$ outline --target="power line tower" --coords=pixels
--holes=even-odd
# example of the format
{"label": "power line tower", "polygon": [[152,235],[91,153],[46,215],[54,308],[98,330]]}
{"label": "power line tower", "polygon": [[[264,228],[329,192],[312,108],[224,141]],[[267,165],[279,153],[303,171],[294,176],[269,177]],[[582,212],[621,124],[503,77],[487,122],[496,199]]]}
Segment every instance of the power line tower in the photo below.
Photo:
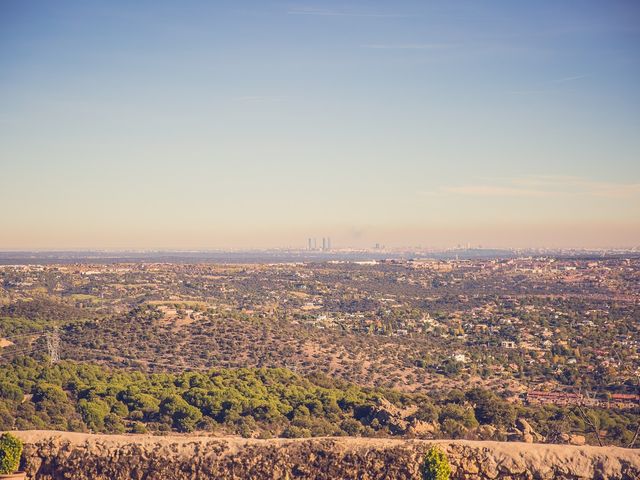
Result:
{"label": "power line tower", "polygon": [[57,327],[52,331],[46,334],[46,339],[47,347],[51,365],[60,361],[60,351],[59,353],[60,346],[60,342],[59,333]]}

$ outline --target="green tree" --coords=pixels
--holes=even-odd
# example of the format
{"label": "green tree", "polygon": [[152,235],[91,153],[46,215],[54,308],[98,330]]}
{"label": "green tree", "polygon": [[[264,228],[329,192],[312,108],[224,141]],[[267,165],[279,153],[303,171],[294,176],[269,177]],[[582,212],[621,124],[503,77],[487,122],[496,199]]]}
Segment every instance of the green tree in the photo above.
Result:
{"label": "green tree", "polygon": [[124,433],[126,429],[124,424],[119,416],[113,413],[108,413],[104,418],[104,431],[111,433]]}
{"label": "green tree", "polygon": [[476,418],[480,424],[487,424],[507,427],[511,425],[515,422],[516,415],[514,407],[507,402],[501,399],[493,393],[482,389],[476,388],[466,393],[467,398],[474,406],[474,412]]}
{"label": "green tree", "polygon": [[0,430],[9,430],[13,428],[15,423],[15,419],[11,412],[10,408],[2,401],[0,399]]}
{"label": "green tree", "polygon": [[429,450],[425,456],[421,469],[423,478],[425,480],[450,480],[451,468],[447,456],[438,446],[434,445]]}
{"label": "green tree", "polygon": [[190,432],[194,430],[197,424],[202,418],[202,414],[200,410],[188,404],[183,398],[178,395],[173,394],[168,396],[163,399],[160,405],[160,412],[171,417],[173,427],[182,432]]}
{"label": "green tree", "polygon": [[0,399],[4,399],[10,401],[20,403],[23,399],[23,391],[16,385],[12,383],[6,382],[0,382]]}
{"label": "green tree", "polygon": [[105,418],[109,413],[109,408],[107,404],[100,400],[90,400],[90,401],[82,399],[78,403],[78,410],[87,426],[94,431],[98,432],[104,430],[105,424]]}

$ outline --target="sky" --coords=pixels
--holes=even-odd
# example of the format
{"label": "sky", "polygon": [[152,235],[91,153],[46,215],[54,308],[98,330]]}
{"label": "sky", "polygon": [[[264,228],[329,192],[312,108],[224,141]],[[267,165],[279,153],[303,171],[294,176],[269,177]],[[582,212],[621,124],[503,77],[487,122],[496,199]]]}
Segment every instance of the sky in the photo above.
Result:
{"label": "sky", "polygon": [[308,237],[331,236],[334,247],[369,247],[377,243],[393,247],[449,248],[458,244],[491,247],[640,247],[640,3],[636,1],[347,1],[66,1],[0,0],[0,249],[188,249],[306,247]]}

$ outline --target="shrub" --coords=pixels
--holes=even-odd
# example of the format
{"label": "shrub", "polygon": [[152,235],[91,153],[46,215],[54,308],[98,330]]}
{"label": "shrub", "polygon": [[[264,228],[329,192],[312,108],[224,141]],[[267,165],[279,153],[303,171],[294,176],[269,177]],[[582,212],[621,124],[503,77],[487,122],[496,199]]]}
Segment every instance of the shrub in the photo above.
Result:
{"label": "shrub", "polygon": [[354,436],[358,435],[362,432],[363,426],[360,422],[352,418],[348,418],[341,422],[340,427],[347,435]]}
{"label": "shrub", "polygon": [[0,438],[0,474],[11,474],[18,470],[22,453],[23,447],[22,441],[9,433],[4,433]]}
{"label": "shrub", "polygon": [[429,450],[425,456],[421,469],[424,480],[449,480],[451,473],[451,469],[446,455],[439,447],[434,445]]}
{"label": "shrub", "polygon": [[312,436],[311,431],[307,428],[303,428],[292,425],[289,426],[283,431],[281,436],[285,438],[308,438]]}
{"label": "shrub", "polygon": [[131,433],[138,434],[143,434],[147,433],[147,429],[145,425],[143,423],[139,422],[135,422],[130,429]]}

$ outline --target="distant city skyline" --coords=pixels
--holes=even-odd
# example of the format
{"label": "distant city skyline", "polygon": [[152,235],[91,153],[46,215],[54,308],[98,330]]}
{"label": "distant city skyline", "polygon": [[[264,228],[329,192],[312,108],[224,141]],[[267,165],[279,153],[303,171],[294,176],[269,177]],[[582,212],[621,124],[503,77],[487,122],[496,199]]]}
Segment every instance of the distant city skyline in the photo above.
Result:
{"label": "distant city skyline", "polygon": [[308,238],[331,238],[331,248],[384,246],[448,248],[459,244],[501,248],[638,247],[640,236],[640,3],[627,1],[541,2],[339,2],[174,2],[57,2],[5,0],[0,10],[0,249],[185,249],[307,247]]}

